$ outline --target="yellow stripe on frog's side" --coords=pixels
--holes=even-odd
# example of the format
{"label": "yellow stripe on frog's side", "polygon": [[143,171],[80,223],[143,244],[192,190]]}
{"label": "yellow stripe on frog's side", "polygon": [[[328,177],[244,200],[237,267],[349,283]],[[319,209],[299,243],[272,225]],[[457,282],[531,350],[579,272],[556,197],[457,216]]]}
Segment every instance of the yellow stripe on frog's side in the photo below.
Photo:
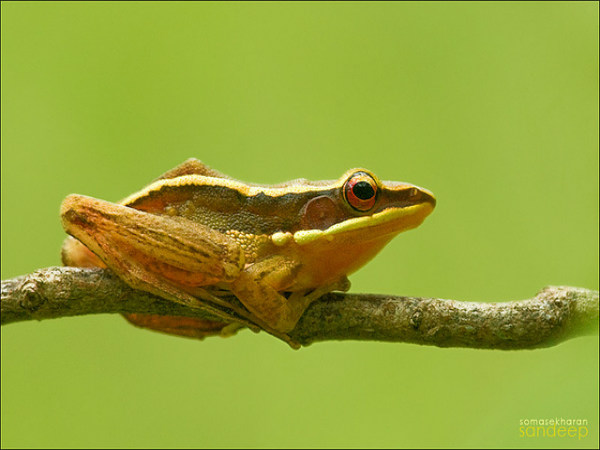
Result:
{"label": "yellow stripe on frog's side", "polygon": [[236,191],[247,197],[252,197],[262,193],[270,197],[277,197],[293,193],[299,194],[313,192],[319,192],[324,190],[337,188],[342,186],[346,180],[346,176],[330,184],[314,185],[291,185],[283,187],[275,187],[251,185],[234,180],[228,179],[209,177],[191,174],[169,179],[160,179],[140,191],[133,194],[122,201],[121,203],[127,205],[158,191],[165,187],[208,186],[214,186],[225,187]]}
{"label": "yellow stripe on frog's side", "polygon": [[401,208],[390,208],[375,214],[371,216],[355,217],[336,224],[324,230],[303,230],[295,232],[293,236],[295,242],[299,245],[305,245],[321,238],[332,239],[335,235],[354,230],[374,226],[404,217],[414,215],[426,208],[432,208],[430,204],[426,203]]}
{"label": "yellow stripe on frog's side", "polygon": [[278,246],[282,246],[288,243],[292,238],[292,234],[288,232],[277,232],[272,235],[271,234],[271,239],[274,244]]}

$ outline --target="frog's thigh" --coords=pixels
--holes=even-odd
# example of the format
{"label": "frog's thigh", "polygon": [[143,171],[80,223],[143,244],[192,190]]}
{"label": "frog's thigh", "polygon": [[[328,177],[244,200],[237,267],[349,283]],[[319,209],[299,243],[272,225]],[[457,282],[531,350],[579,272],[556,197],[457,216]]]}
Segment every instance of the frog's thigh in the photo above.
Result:
{"label": "frog's thigh", "polygon": [[65,229],[96,254],[104,263],[133,288],[144,290],[179,303],[205,310],[227,322],[236,321],[234,317],[200,301],[186,291],[193,287],[210,284],[217,281],[234,279],[244,265],[244,256],[240,246],[231,238],[207,227],[190,221],[155,215],[112,203],[87,197],[72,195],[63,202],[61,213]]}
{"label": "frog's thigh", "polygon": [[64,266],[87,267],[91,268],[96,267],[106,268],[106,265],[90,250],[78,240],[69,235],[63,243],[61,251],[61,259]]}
{"label": "frog's thigh", "polygon": [[67,232],[77,238],[103,260],[110,268],[123,275],[122,260],[142,270],[148,270],[183,285],[195,286],[212,284],[218,281],[231,281],[244,266],[244,255],[238,243],[224,234],[203,225],[177,217],[166,217],[148,213],[124,206],[88,197],[70,195],[63,203],[61,212],[64,226]]}
{"label": "frog's thigh", "polygon": [[300,296],[290,301],[278,291],[285,287],[290,285],[295,276],[300,264],[280,256],[274,256],[265,260],[251,265],[240,273],[238,277],[231,285],[231,290],[246,307],[251,312],[275,330],[285,333],[292,330],[308,305]]}

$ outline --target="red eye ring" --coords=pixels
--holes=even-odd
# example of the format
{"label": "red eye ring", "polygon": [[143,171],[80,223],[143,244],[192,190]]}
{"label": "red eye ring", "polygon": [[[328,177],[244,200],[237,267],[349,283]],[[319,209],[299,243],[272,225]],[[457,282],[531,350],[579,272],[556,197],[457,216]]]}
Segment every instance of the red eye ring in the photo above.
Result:
{"label": "red eye ring", "polygon": [[377,183],[371,176],[364,172],[355,172],[346,182],[344,188],[344,195],[346,200],[351,207],[359,211],[365,212],[371,209],[375,204],[377,196]]}

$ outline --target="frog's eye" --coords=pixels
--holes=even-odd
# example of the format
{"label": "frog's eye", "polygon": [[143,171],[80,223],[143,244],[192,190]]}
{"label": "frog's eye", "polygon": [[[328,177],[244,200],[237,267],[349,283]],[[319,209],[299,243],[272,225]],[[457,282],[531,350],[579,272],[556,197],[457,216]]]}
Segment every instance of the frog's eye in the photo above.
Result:
{"label": "frog's eye", "polygon": [[367,211],[373,207],[375,203],[377,195],[377,183],[370,175],[364,172],[355,172],[346,182],[344,188],[344,195],[346,200],[350,205],[350,206],[359,211]]}

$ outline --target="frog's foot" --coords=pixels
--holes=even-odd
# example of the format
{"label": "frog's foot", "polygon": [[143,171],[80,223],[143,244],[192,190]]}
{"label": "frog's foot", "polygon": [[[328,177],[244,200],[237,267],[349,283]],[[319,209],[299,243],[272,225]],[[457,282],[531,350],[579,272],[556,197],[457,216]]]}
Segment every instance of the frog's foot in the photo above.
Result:
{"label": "frog's foot", "polygon": [[327,292],[336,291],[346,292],[350,289],[351,285],[351,284],[350,280],[346,277],[345,276],[341,278],[327,287],[331,290],[327,291]]}
{"label": "frog's foot", "polygon": [[313,302],[317,300],[324,295],[333,291],[340,291],[345,292],[349,290],[351,284],[347,277],[343,277],[338,280],[329,284],[317,288],[311,291],[305,291],[293,292],[288,298],[288,302],[294,304],[303,311]]}
{"label": "frog's foot", "polygon": [[[213,336],[231,336],[239,329],[244,326],[237,323],[226,323],[195,318],[179,316],[168,316],[132,313],[124,315],[125,319],[136,326],[172,335],[194,338],[202,340],[206,337]],[[235,331],[231,330],[232,325],[236,325]]]}
{"label": "frog's foot", "polygon": [[227,325],[221,329],[219,333],[221,337],[227,337],[234,336],[241,329],[246,327],[245,325],[237,322],[234,322]]}

